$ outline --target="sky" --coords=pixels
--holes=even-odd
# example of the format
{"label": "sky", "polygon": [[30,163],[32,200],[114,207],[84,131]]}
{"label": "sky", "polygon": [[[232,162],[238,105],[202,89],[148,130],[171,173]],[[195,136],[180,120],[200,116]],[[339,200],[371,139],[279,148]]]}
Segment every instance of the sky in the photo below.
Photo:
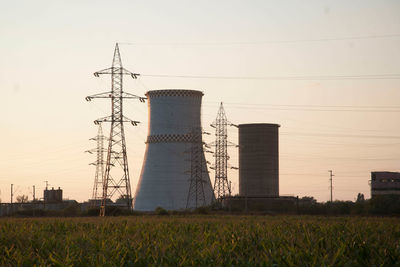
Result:
{"label": "sky", "polygon": [[[83,201],[91,197],[95,168],[89,165],[96,157],[83,151],[96,147],[90,139],[98,133],[93,121],[110,113],[110,102],[105,100],[85,101],[85,96],[110,90],[110,77],[93,77],[93,72],[110,67],[115,43],[119,41],[123,67],[143,75],[137,80],[125,79],[124,87],[127,92],[142,96],[149,90],[172,88],[203,90],[202,123],[205,130],[212,132],[210,125],[216,117],[219,103],[223,102],[229,120],[235,124],[259,122],[280,124],[280,195],[313,196],[321,202],[329,199],[329,170],[333,170],[333,198],[341,200],[354,200],[359,192],[370,198],[369,180],[371,171],[400,171],[400,128],[398,117],[400,110],[400,1],[343,0],[219,1],[39,1],[2,1],[0,12],[0,88],[1,92],[0,119],[0,198],[3,203],[10,201],[10,185],[14,183],[14,196],[26,194],[32,200],[32,187],[36,186],[36,197],[42,197],[45,181],[52,187],[63,189],[65,198]],[[136,189],[143,160],[148,121],[147,104],[127,99],[124,112],[129,118],[142,122],[138,127],[125,125],[132,191]],[[238,193],[238,172],[231,171],[228,178],[232,181],[233,191]],[[230,148],[230,165],[238,166],[237,150]],[[228,130],[230,142],[238,143],[237,127]],[[212,136],[205,136],[206,142],[212,142]]]}

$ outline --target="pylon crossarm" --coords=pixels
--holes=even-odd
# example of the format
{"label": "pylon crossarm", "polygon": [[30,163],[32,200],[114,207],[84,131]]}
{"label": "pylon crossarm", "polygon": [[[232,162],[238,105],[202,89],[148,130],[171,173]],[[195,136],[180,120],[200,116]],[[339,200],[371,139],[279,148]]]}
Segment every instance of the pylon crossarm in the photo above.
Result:
{"label": "pylon crossarm", "polygon": [[[113,122],[113,120],[112,116],[105,116],[107,117],[100,118],[94,121],[95,124],[97,125],[103,122]],[[139,121],[135,121],[128,118],[124,116],[122,116],[122,120],[118,121],[121,122],[126,122],[130,123],[135,126],[140,123]],[[115,123],[115,118],[114,121]]]}
{"label": "pylon crossarm", "polygon": [[235,143],[228,141],[227,142],[227,146],[235,146],[236,148],[237,145]]}
{"label": "pylon crossarm", "polygon": [[100,75],[107,74],[112,74],[117,73],[123,75],[130,75],[133,79],[137,79],[138,75],[139,76],[141,75],[137,73],[133,73],[126,69],[122,67],[111,67],[95,72],[94,75],[95,77],[99,77]]}
{"label": "pylon crossarm", "polygon": [[144,101],[148,98],[144,97],[141,97],[130,93],[124,92],[122,92],[122,98],[127,99],[139,99],[141,103],[142,102],[146,102]]}
{"label": "pylon crossarm", "polygon": [[207,144],[209,146],[215,146],[216,144],[216,142],[214,141]]}
{"label": "pylon crossarm", "polygon": [[113,69],[115,68],[111,67],[109,68],[108,68],[95,72],[94,75],[95,77],[99,77],[99,75],[106,74],[111,74],[113,73]]}
{"label": "pylon crossarm", "polygon": [[95,98],[111,98],[112,96],[112,92],[110,91],[108,92],[107,92],[96,94],[89,96],[88,95],[85,99],[86,101],[90,101]]}
{"label": "pylon crossarm", "polygon": [[112,116],[105,116],[107,117],[100,118],[94,121],[94,124],[98,125],[99,124],[103,122],[111,122],[112,120]]}

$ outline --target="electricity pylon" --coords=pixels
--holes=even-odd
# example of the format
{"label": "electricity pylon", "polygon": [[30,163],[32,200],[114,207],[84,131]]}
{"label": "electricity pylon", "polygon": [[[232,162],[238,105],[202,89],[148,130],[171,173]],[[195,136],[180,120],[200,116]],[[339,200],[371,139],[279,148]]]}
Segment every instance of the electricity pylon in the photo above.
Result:
{"label": "electricity pylon", "polygon": [[188,193],[187,200],[186,208],[197,208],[206,205],[205,193],[204,188],[204,184],[206,184],[206,180],[204,178],[204,173],[207,172],[205,159],[204,158],[204,151],[203,147],[202,134],[207,134],[209,133],[202,132],[201,128],[193,128],[191,132],[191,139],[190,160],[191,165],[190,168],[190,184]]}
{"label": "electricity pylon", "polygon": [[146,99],[123,91],[123,76],[128,75],[135,79],[140,75],[129,71],[123,68],[118,44],[118,42],[115,47],[112,65],[111,67],[94,73],[96,77],[105,74],[111,75],[111,91],[86,97],[87,102],[95,98],[111,98],[111,103],[112,115],[95,120],[95,125],[105,121],[111,123],[106,165],[105,172],[103,178],[103,191],[100,212],[100,216],[105,216],[105,211],[107,200],[111,198],[117,191],[120,195],[120,198],[124,199],[129,210],[132,208],[132,197],[128,165],[124,128],[123,123],[128,122],[135,126],[139,123],[128,118],[123,115],[123,99],[139,99],[142,103]]}
{"label": "electricity pylon", "polygon": [[214,155],[215,159],[215,164],[210,168],[215,170],[214,193],[216,197],[217,201],[221,201],[223,196],[231,196],[231,188],[227,177],[227,173],[228,167],[232,169],[236,169],[238,168],[228,166],[229,154],[228,156],[227,147],[230,146],[234,146],[236,145],[228,141],[227,136],[227,126],[236,126],[229,122],[226,115],[223,107],[223,103],[221,101],[220,107],[217,114],[217,118],[210,126],[216,129],[215,135],[217,140],[209,145],[215,146],[215,151]]}
{"label": "electricity pylon", "polygon": [[104,142],[107,138],[103,135],[102,128],[101,124],[99,123],[98,129],[98,133],[96,137],[89,139],[90,140],[96,141],[97,145],[97,147],[93,149],[85,151],[91,154],[96,153],[97,157],[96,161],[89,164],[96,166],[96,169],[94,182],[92,194],[92,199],[91,206],[93,207],[99,205],[98,201],[102,199],[103,178],[104,174],[104,165],[105,163],[104,158],[104,154],[106,151],[104,147]]}

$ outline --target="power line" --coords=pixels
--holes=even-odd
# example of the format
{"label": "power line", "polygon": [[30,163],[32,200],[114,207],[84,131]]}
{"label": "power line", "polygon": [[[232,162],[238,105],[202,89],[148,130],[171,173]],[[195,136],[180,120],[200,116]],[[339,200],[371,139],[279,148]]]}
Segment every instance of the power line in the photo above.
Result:
{"label": "power line", "polygon": [[[400,109],[400,105],[322,105],[300,104],[272,104],[252,103],[248,103],[228,102],[223,102],[229,105],[229,107],[236,106],[234,105],[243,106],[260,106],[265,107],[263,106],[284,107],[299,107],[320,108],[357,108],[361,109],[368,108],[379,109],[377,108],[388,109]],[[215,106],[219,104],[216,102],[209,101],[204,103],[213,103]]]}
{"label": "power line", "polygon": [[353,138],[367,138],[386,139],[400,139],[400,136],[395,136],[375,135],[361,135],[341,134],[320,134],[306,133],[286,132],[281,132],[282,135],[288,135],[307,136],[311,136],[330,137],[339,137],[348,138],[346,137]]}
{"label": "power line", "polygon": [[237,42],[121,42],[118,44],[125,45],[129,45],[146,46],[144,45],[153,46],[200,46],[215,45],[219,46],[230,45],[259,45],[274,44],[295,43],[318,42],[344,41],[353,40],[383,39],[384,38],[396,38],[400,37],[400,34],[380,34],[382,35],[376,34],[378,35],[351,36],[349,37],[336,37],[326,38],[304,39],[282,40],[251,41]]}
{"label": "power line", "polygon": [[262,107],[231,107],[234,108],[242,109],[263,110],[268,110],[289,111],[309,111],[316,112],[314,111],[321,112],[368,112],[389,113],[395,113],[400,112],[400,109],[326,109],[306,108],[290,108]]}
{"label": "power line", "polygon": [[383,74],[361,75],[337,75],[315,76],[226,76],[194,75],[187,75],[165,74],[140,74],[144,77],[165,78],[177,78],[200,79],[207,79],[230,80],[297,80],[301,81],[316,80],[395,80],[400,79],[400,74]]}

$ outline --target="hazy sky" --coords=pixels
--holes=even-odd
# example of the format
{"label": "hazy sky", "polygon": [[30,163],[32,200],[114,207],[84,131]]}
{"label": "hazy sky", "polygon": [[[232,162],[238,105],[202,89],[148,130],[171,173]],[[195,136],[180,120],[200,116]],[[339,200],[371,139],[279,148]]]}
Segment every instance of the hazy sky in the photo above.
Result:
{"label": "hazy sky", "polygon": [[[123,64],[129,70],[143,74],[138,81],[125,79],[125,90],[141,96],[150,89],[181,88],[199,89],[204,92],[202,118],[204,129],[213,131],[209,124],[215,119],[219,102],[223,100],[229,120],[235,124],[257,122],[280,123],[280,193],[284,195],[314,196],[322,202],[329,199],[328,169],[334,170],[334,199],[353,200],[359,191],[370,197],[369,185],[370,171],[389,170],[400,171],[400,127],[398,118],[400,111],[400,1],[341,0],[277,1],[215,1],[2,1],[0,12],[0,88],[2,95],[0,125],[1,152],[0,157],[0,197],[3,203],[10,200],[10,184],[14,183],[15,195],[28,194],[32,200],[32,185],[36,185],[37,196],[41,198],[45,179],[51,186],[63,188],[65,197],[82,201],[91,197],[95,168],[87,165],[96,158],[83,152],[96,146],[88,139],[96,135],[97,129],[92,120],[110,114],[110,102],[105,100],[85,101],[85,96],[110,90],[110,77],[94,78],[93,72],[110,66],[115,42],[122,42],[120,46]],[[132,101],[125,104],[125,115],[143,123],[136,127],[126,125],[126,133],[132,190],[135,191],[141,169],[147,133],[147,104]],[[144,75],[180,75],[243,77],[278,77],[274,79],[251,79],[161,78]],[[366,79],[364,75],[381,75],[396,74],[390,79]],[[234,192],[238,191],[237,172],[232,171],[229,177],[233,181]],[[237,128],[230,128],[229,139],[237,143]],[[231,149],[231,165],[238,166],[237,152]],[[350,79],[343,79],[338,76],[357,76]],[[303,80],[292,79],[299,75]],[[213,137],[205,137],[210,143]]]}

